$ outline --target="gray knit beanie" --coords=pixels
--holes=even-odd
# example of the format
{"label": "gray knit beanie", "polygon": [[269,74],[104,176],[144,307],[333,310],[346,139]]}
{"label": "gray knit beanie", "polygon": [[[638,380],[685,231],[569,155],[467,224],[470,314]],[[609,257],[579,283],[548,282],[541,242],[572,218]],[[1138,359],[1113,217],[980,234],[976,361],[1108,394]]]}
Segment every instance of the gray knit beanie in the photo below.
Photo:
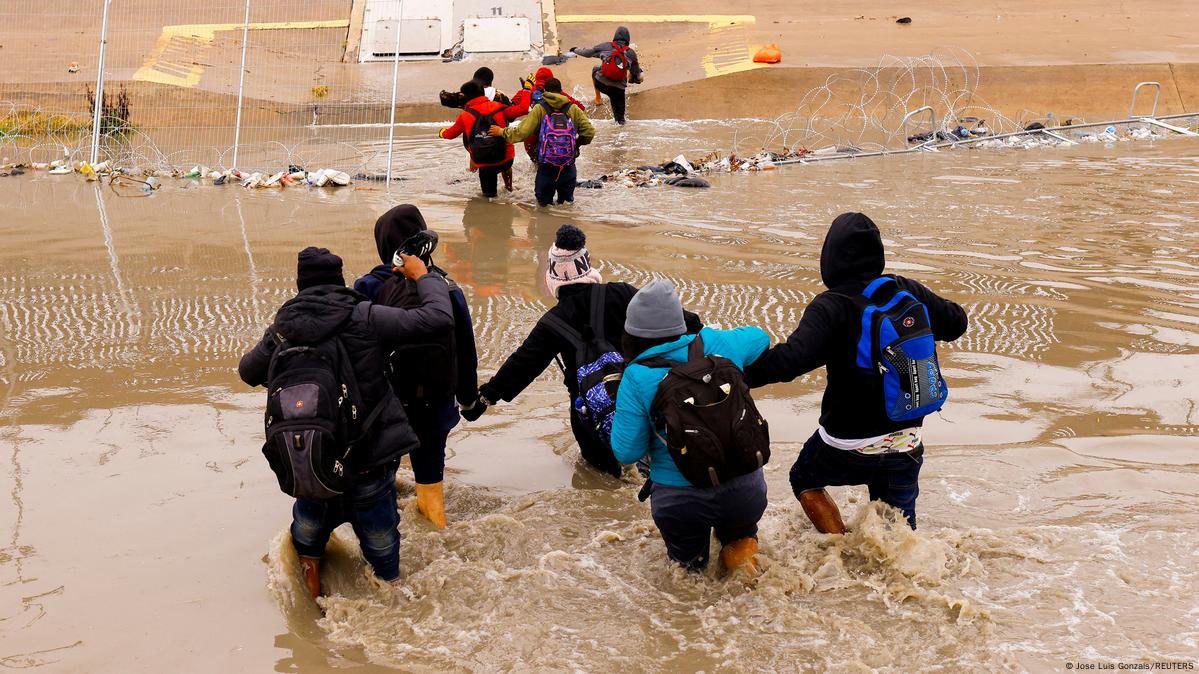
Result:
{"label": "gray knit beanie", "polygon": [[635,294],[627,309],[625,331],[631,335],[644,338],[656,338],[680,336],[687,332],[682,305],[673,283],[668,280],[660,279],[651,282]]}

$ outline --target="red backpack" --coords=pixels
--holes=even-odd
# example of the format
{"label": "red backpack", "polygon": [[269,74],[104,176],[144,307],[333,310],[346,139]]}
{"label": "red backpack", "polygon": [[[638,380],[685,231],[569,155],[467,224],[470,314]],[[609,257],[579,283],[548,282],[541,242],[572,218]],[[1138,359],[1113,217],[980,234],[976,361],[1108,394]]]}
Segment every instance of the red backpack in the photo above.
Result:
{"label": "red backpack", "polygon": [[625,82],[630,62],[625,53],[629,48],[614,41],[611,43],[613,50],[603,59],[601,67],[601,73],[606,79],[617,82]]}

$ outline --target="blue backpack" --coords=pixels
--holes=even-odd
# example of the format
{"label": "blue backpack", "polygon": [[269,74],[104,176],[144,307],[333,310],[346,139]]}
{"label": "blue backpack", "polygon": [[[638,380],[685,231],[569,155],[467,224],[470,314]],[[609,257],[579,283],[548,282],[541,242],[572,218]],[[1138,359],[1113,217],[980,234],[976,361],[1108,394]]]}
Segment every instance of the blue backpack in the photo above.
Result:
{"label": "blue backpack", "polygon": [[571,373],[564,371],[568,386],[577,396],[573,403],[580,416],[586,423],[586,433],[606,447],[611,449],[611,436],[617,393],[626,364],[620,351],[608,343],[604,336],[605,284],[594,284],[591,289],[591,314],[586,336],[556,315],[548,313],[542,319],[575,349],[576,372]]}
{"label": "blue backpack", "polygon": [[873,297],[883,285],[896,283],[894,278],[885,276],[873,280],[854,301],[862,307],[861,332],[857,347],[856,363],[859,368],[879,373],[882,380],[882,403],[888,418],[894,421],[908,421],[922,418],[941,409],[948,395],[948,390],[941,373],[927,307],[909,292],[897,288],[891,298],[881,305]]}

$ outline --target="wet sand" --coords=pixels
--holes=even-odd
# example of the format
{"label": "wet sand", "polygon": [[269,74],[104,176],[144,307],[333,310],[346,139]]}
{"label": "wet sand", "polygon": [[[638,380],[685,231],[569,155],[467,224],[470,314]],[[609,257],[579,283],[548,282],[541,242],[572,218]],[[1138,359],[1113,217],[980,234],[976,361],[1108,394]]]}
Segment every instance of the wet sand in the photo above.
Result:
{"label": "wet sand", "polygon": [[[531,209],[530,166],[517,163],[518,192],[492,205],[476,200],[456,143],[431,143],[415,131],[401,140],[410,168],[392,196],[377,190],[255,192],[172,183],[151,198],[128,197],[66,177],[0,178],[4,216],[0,302],[5,507],[0,512],[0,664],[46,672],[215,671],[566,671],[967,670],[1062,671],[1066,661],[1194,660],[1199,649],[1199,560],[1193,543],[1199,488],[1199,282],[1194,212],[1199,203],[1199,154],[1190,140],[1006,152],[957,152],[800,167],[762,174],[714,176],[712,190],[580,190],[574,208]],[[817,255],[826,224],[842,210],[863,210],[884,229],[890,271],[918,278],[967,307],[972,330],[942,352],[951,401],[928,425],[918,533],[910,533],[853,487],[833,491],[856,530],[843,539],[813,533],[789,491],[785,472],[814,426],[823,378],[818,372],[758,395],[774,431],[774,460],[767,469],[771,504],[761,529],[766,572],[754,586],[716,572],[694,577],[671,567],[634,479],[605,479],[578,464],[556,375],[550,371],[519,399],[452,434],[448,469],[450,529],[436,532],[415,515],[410,471],[401,470],[403,588],[394,592],[372,581],[348,531],[332,545],[323,618],[301,590],[285,531],[290,510],[261,457],[261,395],[236,381],[235,364],[293,289],[295,251],[307,244],[328,245],[359,274],[373,266],[373,217],[396,200],[417,202],[444,242],[439,260],[468,288],[485,372],[493,371],[547,305],[538,290],[538,263],[561,222],[584,223],[594,257],[606,277],[641,284],[658,275],[674,279],[686,305],[715,325],[757,324],[784,339],[820,286]],[[742,126],[637,122],[621,132],[609,127],[581,164],[581,176],[714,146]]]}

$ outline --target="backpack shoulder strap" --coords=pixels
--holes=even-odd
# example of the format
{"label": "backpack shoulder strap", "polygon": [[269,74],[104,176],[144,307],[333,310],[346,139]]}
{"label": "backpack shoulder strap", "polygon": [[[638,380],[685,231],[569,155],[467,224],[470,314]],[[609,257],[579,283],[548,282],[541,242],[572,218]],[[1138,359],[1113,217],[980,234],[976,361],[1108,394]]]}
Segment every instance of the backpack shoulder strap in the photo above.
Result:
{"label": "backpack shoulder strap", "polygon": [[887,276],[882,276],[870,282],[862,292],[862,295],[869,299],[873,299],[874,294],[883,286],[889,283],[895,283],[895,279]]}
{"label": "backpack shoulder strap", "polygon": [[552,313],[548,313],[541,319],[549,328],[571,344],[574,349],[580,349],[583,345],[583,339],[581,333],[574,328],[563,319]]}
{"label": "backpack shoulder strap", "polygon": [[476,118],[476,120],[483,118],[483,114],[476,110],[472,108],[464,107],[463,111],[471,115]]}
{"label": "backpack shoulder strap", "polygon": [[605,303],[606,289],[603,283],[599,283],[592,286],[590,294],[590,319],[589,324],[595,338],[600,341],[606,341],[605,334]]}

